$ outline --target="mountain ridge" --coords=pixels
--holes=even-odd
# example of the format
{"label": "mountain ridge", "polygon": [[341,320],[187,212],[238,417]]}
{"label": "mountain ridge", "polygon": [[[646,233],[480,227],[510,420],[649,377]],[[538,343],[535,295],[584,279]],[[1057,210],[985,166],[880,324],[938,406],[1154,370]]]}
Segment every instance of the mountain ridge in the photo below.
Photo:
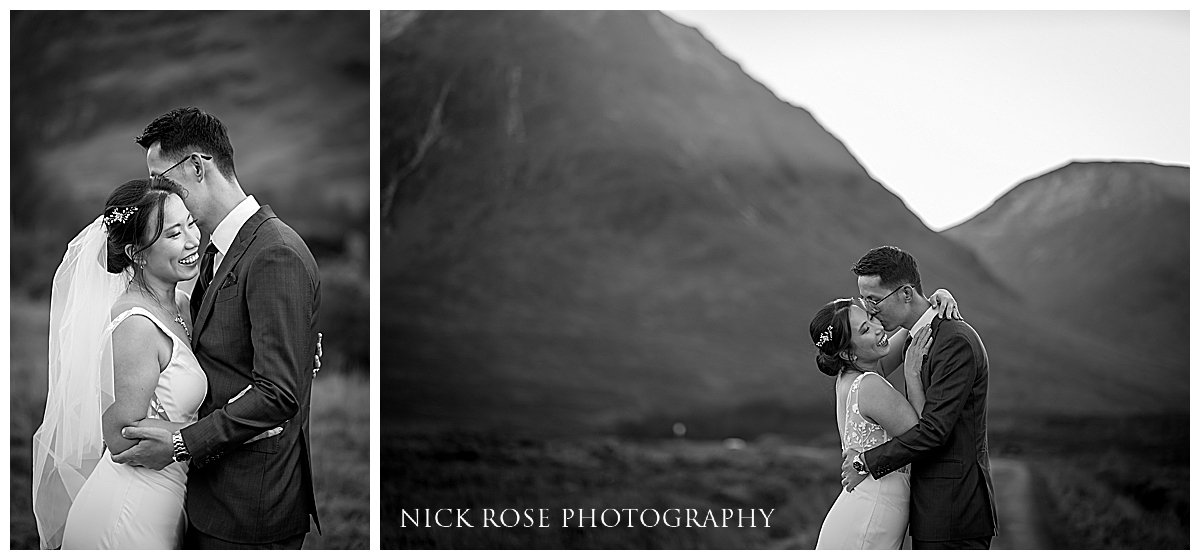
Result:
{"label": "mountain ridge", "polygon": [[1187,347],[1188,315],[1180,310],[1178,294],[1188,286],[1189,167],[1145,162],[1075,161],[1022,182],[973,219],[946,231],[946,235],[976,249],[992,270],[1015,286],[1021,286],[1032,304],[1079,324],[1078,328],[1116,344],[1130,346],[1152,363],[1158,361],[1167,368],[1187,370],[1187,352],[1163,352],[1164,348]]}
{"label": "mountain ridge", "polygon": [[[1172,169],[1191,169],[1187,165],[1159,162],[1148,160],[1079,159],[1073,159],[1059,166],[1039,173],[1017,182],[1014,186],[1008,189],[982,209],[969,217],[943,230],[943,234],[983,215],[998,211],[1014,203],[1012,199],[1023,196],[1024,187],[1044,177],[1061,172],[1066,173],[1077,167],[1104,166],[1147,167],[1167,170]],[[1183,200],[1187,199],[1187,188],[1172,187],[1175,192],[1164,192],[1159,195]],[[1080,191],[1073,194],[1082,195],[1085,193]]]}

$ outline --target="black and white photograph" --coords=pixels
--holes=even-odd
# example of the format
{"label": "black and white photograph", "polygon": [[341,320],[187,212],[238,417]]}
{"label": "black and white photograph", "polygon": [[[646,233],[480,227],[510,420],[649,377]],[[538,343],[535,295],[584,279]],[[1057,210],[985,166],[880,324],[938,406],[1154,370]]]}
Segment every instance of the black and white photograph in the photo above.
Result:
{"label": "black and white photograph", "polygon": [[370,152],[371,19],[369,11],[314,12],[188,11],[10,11],[10,237],[10,549],[368,549],[370,544]]}
{"label": "black and white photograph", "polygon": [[[1189,352],[1190,12],[1171,11],[382,11],[380,15],[379,266],[380,546],[391,549],[1188,549],[1190,518]],[[34,169],[92,180],[89,152],[76,144],[41,145]],[[45,188],[22,190],[19,208],[60,208]],[[14,238],[14,270],[52,251],[24,247]],[[23,290],[36,295],[49,278],[40,272]]]}

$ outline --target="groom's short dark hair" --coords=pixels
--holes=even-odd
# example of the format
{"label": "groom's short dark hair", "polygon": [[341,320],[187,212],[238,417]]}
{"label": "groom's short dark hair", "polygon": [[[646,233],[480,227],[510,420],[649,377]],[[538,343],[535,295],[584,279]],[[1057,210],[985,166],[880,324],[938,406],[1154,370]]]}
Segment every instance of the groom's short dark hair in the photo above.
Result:
{"label": "groom's short dark hair", "polygon": [[905,284],[911,285],[919,294],[924,295],[916,259],[908,253],[894,246],[884,246],[870,250],[857,261],[852,270],[857,276],[879,276],[881,285],[890,288],[896,288]]}
{"label": "groom's short dark hair", "polygon": [[228,138],[226,128],[217,117],[194,107],[182,107],[171,110],[153,120],[134,141],[147,150],[156,142],[160,142],[160,149],[166,158],[185,158],[190,150],[197,150],[213,157],[214,164],[226,179],[233,179],[236,175],[233,158],[234,150]]}

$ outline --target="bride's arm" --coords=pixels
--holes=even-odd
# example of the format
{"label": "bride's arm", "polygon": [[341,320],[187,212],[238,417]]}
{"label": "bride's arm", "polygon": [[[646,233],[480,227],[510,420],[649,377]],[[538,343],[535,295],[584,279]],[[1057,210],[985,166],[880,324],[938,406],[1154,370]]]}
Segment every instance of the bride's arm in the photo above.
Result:
{"label": "bride's arm", "polygon": [[[904,342],[908,333],[907,329],[901,327],[889,337],[889,345],[888,354],[880,360],[880,373],[889,378],[904,361]],[[930,295],[929,300],[937,315],[944,319],[961,319],[957,302],[950,292],[943,288]]]}
{"label": "bride's arm", "polygon": [[121,429],[145,418],[162,368],[170,359],[170,343],[148,318],[135,315],[129,317],[116,327],[112,335],[114,403],[102,413],[102,436],[111,453],[116,454],[134,445],[136,441],[121,437]]}
{"label": "bride's arm", "polygon": [[878,376],[867,375],[863,377],[859,391],[859,410],[864,417],[884,428],[887,433],[892,435],[903,433],[917,424],[919,420],[917,414],[910,405],[900,393]]}
{"label": "bride's arm", "polygon": [[[127,426],[134,426],[140,428],[152,427],[161,429],[171,433],[191,425],[191,422],[173,422],[166,420],[154,418],[143,417],[136,421],[124,425]],[[178,309],[185,310],[189,309],[190,297],[183,289],[176,289],[176,303]],[[166,359],[170,360],[170,340],[168,342]],[[190,330],[192,328],[190,319],[187,323],[186,328]],[[136,440],[125,440],[128,441],[138,441]],[[159,331],[155,329],[156,334]],[[114,454],[118,452],[114,450]]]}
{"label": "bride's arm", "polygon": [[[918,424],[919,419],[917,414],[901,394],[879,376],[875,375],[865,375],[862,380],[859,390],[859,412],[867,419],[883,427],[887,434],[893,435],[905,433]],[[861,457],[862,450],[850,448],[843,451],[842,482],[847,491],[852,491],[866,476],[857,474],[852,464],[855,457]]]}

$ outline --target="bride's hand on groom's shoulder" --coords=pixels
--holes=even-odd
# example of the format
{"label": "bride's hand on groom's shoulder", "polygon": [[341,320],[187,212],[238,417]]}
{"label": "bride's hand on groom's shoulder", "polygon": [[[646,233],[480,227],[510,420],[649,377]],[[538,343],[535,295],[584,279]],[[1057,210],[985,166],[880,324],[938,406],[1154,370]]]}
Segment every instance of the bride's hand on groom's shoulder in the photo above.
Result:
{"label": "bride's hand on groom's shoulder", "polygon": [[938,316],[944,319],[952,319],[961,320],[962,317],[959,311],[956,299],[945,288],[941,288],[930,295],[929,300]]}

